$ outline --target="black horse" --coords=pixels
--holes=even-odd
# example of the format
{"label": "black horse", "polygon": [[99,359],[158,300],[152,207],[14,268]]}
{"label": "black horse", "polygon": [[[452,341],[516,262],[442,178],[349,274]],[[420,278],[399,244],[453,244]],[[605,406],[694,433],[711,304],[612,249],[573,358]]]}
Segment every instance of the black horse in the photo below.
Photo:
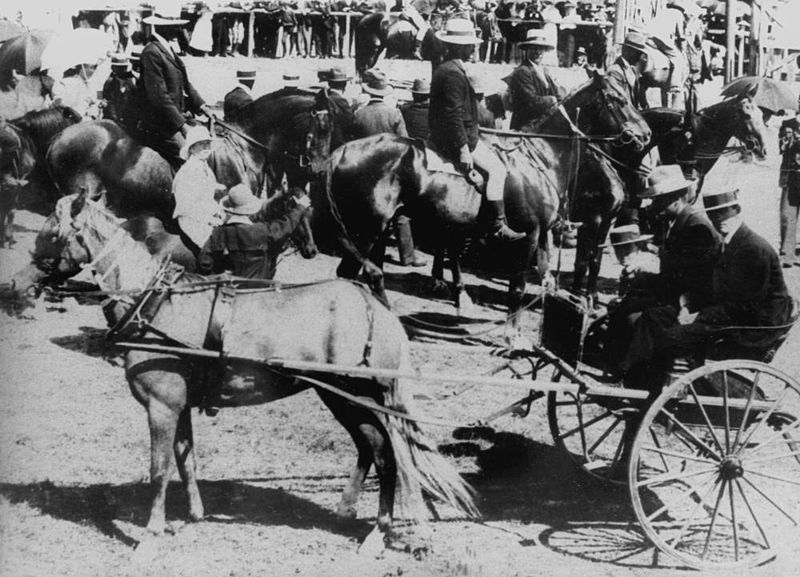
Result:
{"label": "black horse", "polygon": [[[416,30],[412,24],[399,18],[399,15],[387,15],[381,11],[364,16],[355,26],[355,58],[356,72],[359,79],[364,71],[375,66],[381,53],[385,50],[387,58],[396,58],[413,59],[414,41]],[[420,50],[423,58],[432,63],[432,68],[436,68],[442,61],[444,48],[432,28],[429,28],[423,40]]]}

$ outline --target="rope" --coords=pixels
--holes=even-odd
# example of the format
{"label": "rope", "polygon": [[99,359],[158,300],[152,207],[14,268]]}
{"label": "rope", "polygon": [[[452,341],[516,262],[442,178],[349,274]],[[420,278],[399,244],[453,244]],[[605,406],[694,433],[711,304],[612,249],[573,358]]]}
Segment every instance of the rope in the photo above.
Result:
{"label": "rope", "polygon": [[619,139],[619,136],[589,136],[581,132],[575,127],[572,129],[577,130],[577,134],[561,135],[549,133],[538,133],[508,130],[495,129],[480,127],[479,130],[482,133],[491,134],[499,136],[522,138],[536,138],[554,140],[581,140],[589,142],[613,142]]}

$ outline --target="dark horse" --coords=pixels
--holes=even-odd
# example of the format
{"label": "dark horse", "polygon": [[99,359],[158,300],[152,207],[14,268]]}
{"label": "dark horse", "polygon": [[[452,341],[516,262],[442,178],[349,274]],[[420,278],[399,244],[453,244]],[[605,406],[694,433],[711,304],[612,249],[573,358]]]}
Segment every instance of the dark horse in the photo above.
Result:
{"label": "dark horse", "polygon": [[[50,189],[48,175],[43,163],[48,148],[54,137],[67,127],[79,122],[81,118],[72,108],[58,106],[50,109],[29,112],[19,118],[8,122],[7,126],[18,140],[18,147],[14,158],[9,161],[5,159],[0,170],[0,247],[5,246],[5,242],[13,243],[12,227],[13,223],[13,211],[18,205],[22,191],[31,182],[37,190],[46,191]],[[4,155],[10,154],[5,150]]]}
{"label": "dark horse", "polygon": [[[147,212],[166,222],[172,219],[174,201],[171,191],[173,172],[168,162],[153,150],[140,144],[112,121],[104,120],[79,124],[64,131],[54,140],[47,156],[48,165],[58,191],[63,195],[85,192],[94,200],[104,195],[108,207],[119,216],[128,217]],[[213,162],[221,183],[229,187],[244,181],[257,192],[267,177],[286,174],[292,183],[303,187],[314,171],[321,171],[329,154],[330,132],[327,96],[324,92],[316,96],[294,95],[275,98],[267,94],[254,102],[250,113],[240,127],[247,138],[228,132],[213,145]]]}
{"label": "dark horse", "polygon": [[[113,215],[87,201],[72,223],[83,250],[88,253],[95,276],[104,280],[103,288],[115,291],[144,290],[135,303],[122,302],[104,308],[114,335],[124,334],[125,340],[142,338],[165,345],[181,343],[192,349],[212,348],[229,355],[225,361],[205,361],[180,354],[132,349],[125,356],[126,376],[133,396],[147,411],[151,440],[150,482],[152,501],[147,529],[156,535],[165,531],[165,499],[174,455],[188,498],[190,519],[197,521],[205,515],[196,476],[191,410],[202,402],[206,386],[203,375],[210,372],[219,382],[222,406],[235,407],[272,402],[313,387],[353,439],[358,451],[357,464],[336,513],[346,518],[355,516],[355,504],[364,478],[374,463],[379,479],[379,506],[376,529],[368,537],[369,549],[391,539],[395,494],[405,498],[399,503],[418,507],[408,512],[421,514],[421,491],[469,515],[477,514],[470,489],[417,425],[404,379],[393,377],[360,378],[336,375],[322,370],[300,373],[235,358],[252,357],[406,371],[410,368],[408,339],[398,319],[361,286],[342,280],[290,286],[235,291],[236,282],[228,277],[200,277],[166,266],[123,230]],[[227,313],[218,317],[215,307],[223,284],[232,295]],[[138,329],[124,320],[135,309]],[[353,404],[338,394],[339,390],[365,404]]]}
{"label": "dark horse", "polygon": [[[380,135],[347,143],[333,152],[329,165],[325,198],[315,199],[319,219],[315,224],[315,235],[321,239],[333,233],[344,248],[344,256],[336,272],[346,278],[355,278],[362,267],[372,289],[385,300],[382,271],[387,224],[401,208],[418,221],[433,219],[447,230],[440,243],[448,246],[451,257],[459,252],[462,235],[475,228],[483,197],[460,173],[429,170],[425,150],[411,140],[390,135]],[[547,232],[557,218],[581,162],[592,168],[598,180],[613,188],[620,201],[624,195],[619,179],[606,160],[587,147],[585,134],[622,139],[642,149],[650,137],[650,130],[624,93],[598,74],[567,98],[564,103],[533,130],[552,137],[536,138],[508,136],[495,138],[484,134],[482,138],[500,151],[509,170],[505,190],[505,200],[511,228],[528,233],[527,240],[507,249],[520,251],[509,286],[510,314],[519,308],[525,289],[525,279],[528,262],[538,248],[540,273],[547,268]],[[577,128],[571,119],[577,117],[577,109],[581,110]],[[456,280],[457,303],[461,291]]]}
{"label": "dark horse", "polygon": [[[397,58],[412,59],[416,28],[411,24],[393,13],[388,16],[382,12],[377,12],[364,16],[357,24],[355,30],[355,57],[356,73],[360,79],[364,71],[375,66],[381,53],[386,50],[386,58]],[[424,59],[432,63],[432,68],[436,68],[441,63],[444,52],[443,47],[432,28],[429,28],[423,40],[420,50]]]}
{"label": "dark horse", "polygon": [[[670,108],[647,109],[641,113],[652,130],[653,137],[648,148],[640,152],[608,150],[617,161],[616,165],[629,193],[637,188],[634,182],[643,173],[639,172],[644,153],[657,146],[662,164],[680,164],[686,174],[694,173],[698,180],[697,193],[701,189],[705,176],[725,151],[730,138],[736,138],[741,142],[747,156],[753,155],[763,160],[766,154],[766,131],[760,111],[753,103],[750,94],[735,98],[730,98],[694,113],[686,113]],[[603,252],[600,246],[619,207],[618,202],[593,185],[592,174],[587,174],[579,186],[585,190],[573,207],[572,218],[584,224],[579,229],[572,291],[579,292],[586,278],[586,292],[595,296]],[[625,200],[635,205],[635,198],[629,197]]]}

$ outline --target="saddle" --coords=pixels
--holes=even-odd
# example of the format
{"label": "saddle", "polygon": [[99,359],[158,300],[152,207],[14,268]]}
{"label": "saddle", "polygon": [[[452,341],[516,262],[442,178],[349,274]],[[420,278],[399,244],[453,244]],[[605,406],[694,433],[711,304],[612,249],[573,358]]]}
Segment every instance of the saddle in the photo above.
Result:
{"label": "saddle", "polygon": [[424,161],[425,167],[430,173],[444,173],[462,177],[475,188],[481,195],[485,193],[486,178],[481,172],[474,168],[470,171],[466,172],[460,169],[452,162],[443,157],[434,147],[430,141],[420,142],[422,141],[414,141],[418,144],[422,145],[425,157]]}

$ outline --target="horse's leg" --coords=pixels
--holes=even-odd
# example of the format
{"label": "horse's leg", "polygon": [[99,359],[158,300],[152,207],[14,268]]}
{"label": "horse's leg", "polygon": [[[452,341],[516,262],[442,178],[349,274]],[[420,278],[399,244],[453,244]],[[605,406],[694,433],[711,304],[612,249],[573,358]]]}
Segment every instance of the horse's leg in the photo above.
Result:
{"label": "horse's leg", "polygon": [[184,485],[189,504],[189,518],[194,521],[199,521],[203,518],[204,512],[202,501],[197,484],[192,422],[191,417],[191,407],[187,405],[179,416],[176,436],[174,444],[174,451],[179,473]]}
{"label": "horse's leg", "polygon": [[508,325],[510,333],[508,337],[514,347],[520,341],[520,315],[527,282],[527,268],[533,252],[537,247],[538,230],[530,233],[527,238],[513,244],[512,250],[516,252],[516,258],[512,260],[512,264],[509,276],[508,309]]}
{"label": "horse's leg", "polygon": [[447,250],[445,244],[439,244],[434,251],[434,258],[431,273],[431,294],[435,297],[447,298],[449,294],[449,289],[444,279],[444,268]]}
{"label": "horse's leg", "polygon": [[147,407],[151,441],[150,485],[152,504],[147,529],[154,534],[162,534],[166,528],[165,511],[166,492],[171,472],[174,446],[178,424],[179,415],[168,406],[155,399],[151,399]]}
{"label": "horse's leg", "polygon": [[593,303],[596,303],[598,295],[597,290],[597,284],[604,254],[604,249],[599,246],[600,241],[605,238],[609,231],[614,215],[606,215],[606,218],[602,218],[598,224],[595,237],[592,242],[592,248],[594,255],[589,264],[589,274],[587,282],[587,292]]}
{"label": "horse's leg", "polygon": [[598,247],[599,242],[605,237],[600,235],[602,217],[598,214],[585,214],[577,233],[577,240],[574,275],[572,291],[578,294],[581,290],[584,278],[587,278],[586,292],[590,294],[596,288],[597,274],[600,270],[594,271],[595,260],[602,257],[602,251]]}
{"label": "horse's leg", "polygon": [[474,304],[466,291],[460,264],[460,260],[463,250],[463,241],[459,238],[452,239],[448,246],[448,253],[450,256],[450,263],[452,278],[453,296],[457,310],[459,316],[466,316],[473,313],[474,308]]}

